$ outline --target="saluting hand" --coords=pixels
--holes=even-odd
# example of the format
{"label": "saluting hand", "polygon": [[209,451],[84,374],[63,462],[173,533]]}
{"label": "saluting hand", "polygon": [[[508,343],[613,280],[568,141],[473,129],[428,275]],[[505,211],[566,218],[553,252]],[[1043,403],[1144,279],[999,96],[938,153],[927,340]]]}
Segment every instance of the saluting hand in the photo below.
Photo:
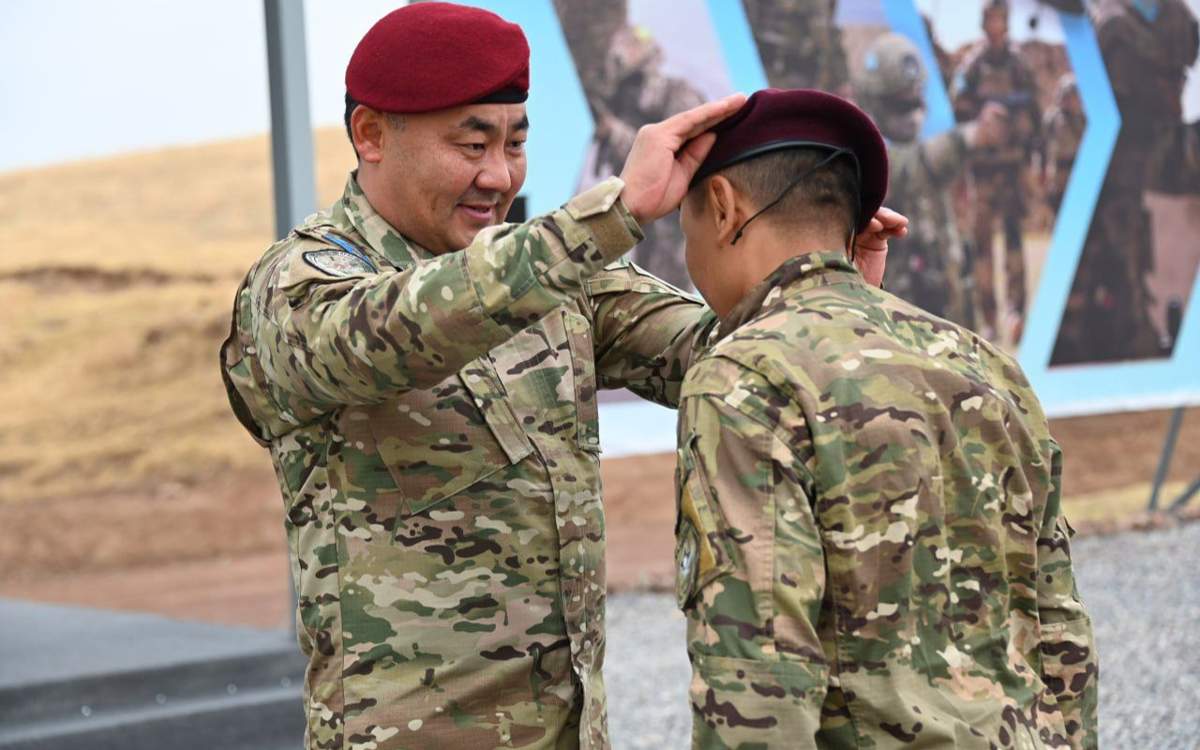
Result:
{"label": "saluting hand", "polygon": [[893,237],[900,238],[908,233],[908,219],[902,214],[882,206],[871,220],[867,228],[855,236],[854,247],[854,263],[868,283],[874,286],[880,286],[883,280],[888,250],[888,240]]}
{"label": "saluting hand", "polygon": [[620,176],[625,185],[620,198],[639,224],[652,222],[677,208],[687,192],[689,184],[715,141],[715,135],[707,131],[739,109],[746,101],[746,95],[735,94],[680,113],[660,122],[644,126],[639,130]]}

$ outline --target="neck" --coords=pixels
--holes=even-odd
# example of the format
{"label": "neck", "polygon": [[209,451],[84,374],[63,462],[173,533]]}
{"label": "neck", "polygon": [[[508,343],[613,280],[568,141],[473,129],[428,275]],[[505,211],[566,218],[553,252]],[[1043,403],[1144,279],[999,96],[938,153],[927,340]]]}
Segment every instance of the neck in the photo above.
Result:
{"label": "neck", "polygon": [[755,232],[747,232],[736,246],[727,247],[725,276],[729,281],[725,309],[713,309],[721,316],[726,315],[739,301],[789,259],[803,255],[845,249],[848,237],[841,235],[838,229],[831,230],[828,226],[781,230],[766,225]]}
{"label": "neck", "polygon": [[371,168],[371,165],[360,162],[356,174],[356,180],[365,197],[377,213],[394,226],[393,217],[387,216],[381,208],[385,209],[389,203],[387,199],[386,186],[381,179],[377,171]]}
{"label": "neck", "polygon": [[432,252],[433,250],[425,245],[422,238],[410,233],[410,228],[406,223],[402,214],[393,210],[395,206],[402,205],[381,173],[366,163],[360,163],[357,171],[356,180],[367,201],[375,212],[386,221],[388,225],[409,240]]}

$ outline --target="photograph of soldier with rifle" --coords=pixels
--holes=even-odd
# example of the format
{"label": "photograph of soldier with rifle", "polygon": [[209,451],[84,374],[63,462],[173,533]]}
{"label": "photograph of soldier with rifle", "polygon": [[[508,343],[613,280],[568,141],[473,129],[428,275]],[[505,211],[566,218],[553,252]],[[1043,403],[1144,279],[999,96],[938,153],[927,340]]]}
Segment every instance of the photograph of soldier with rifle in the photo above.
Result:
{"label": "photograph of soldier with rifle", "polygon": [[953,6],[936,0],[917,0],[933,37],[950,49],[943,52],[949,80],[948,92],[957,122],[968,123],[985,116],[1002,120],[994,137],[968,145],[968,168],[952,190],[958,223],[962,229],[964,252],[962,286],[967,289],[972,327],[986,337],[1014,350],[1019,344],[1039,272],[1048,251],[1058,199],[1050,178],[1066,180],[1075,154],[1062,137],[1048,141],[1052,113],[1055,132],[1063,131],[1059,91],[1071,74],[1063,37],[1053,10],[1033,0],[978,0]]}

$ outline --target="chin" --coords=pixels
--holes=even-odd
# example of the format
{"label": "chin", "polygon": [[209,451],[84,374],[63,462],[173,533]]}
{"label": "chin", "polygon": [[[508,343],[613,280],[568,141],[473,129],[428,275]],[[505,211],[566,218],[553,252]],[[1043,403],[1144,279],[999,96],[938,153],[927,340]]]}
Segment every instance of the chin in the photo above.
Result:
{"label": "chin", "polygon": [[464,249],[472,243],[477,235],[484,227],[467,227],[453,233],[454,245],[454,250],[459,250]]}

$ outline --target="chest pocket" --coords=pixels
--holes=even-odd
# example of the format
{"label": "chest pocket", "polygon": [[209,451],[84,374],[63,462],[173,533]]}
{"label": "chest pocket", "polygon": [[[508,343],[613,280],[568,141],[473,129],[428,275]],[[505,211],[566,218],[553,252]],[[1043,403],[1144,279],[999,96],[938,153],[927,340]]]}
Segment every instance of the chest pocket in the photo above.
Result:
{"label": "chest pocket", "polygon": [[490,356],[520,424],[542,445],[596,453],[600,452],[594,356],[591,327],[589,319],[574,308],[564,308],[549,315],[515,336],[508,342],[492,351]]}
{"label": "chest pocket", "polygon": [[372,407],[367,411],[366,418],[378,455],[399,491],[402,515],[420,513],[529,455],[533,448],[506,400],[504,387],[487,357],[476,360],[439,384]]}

